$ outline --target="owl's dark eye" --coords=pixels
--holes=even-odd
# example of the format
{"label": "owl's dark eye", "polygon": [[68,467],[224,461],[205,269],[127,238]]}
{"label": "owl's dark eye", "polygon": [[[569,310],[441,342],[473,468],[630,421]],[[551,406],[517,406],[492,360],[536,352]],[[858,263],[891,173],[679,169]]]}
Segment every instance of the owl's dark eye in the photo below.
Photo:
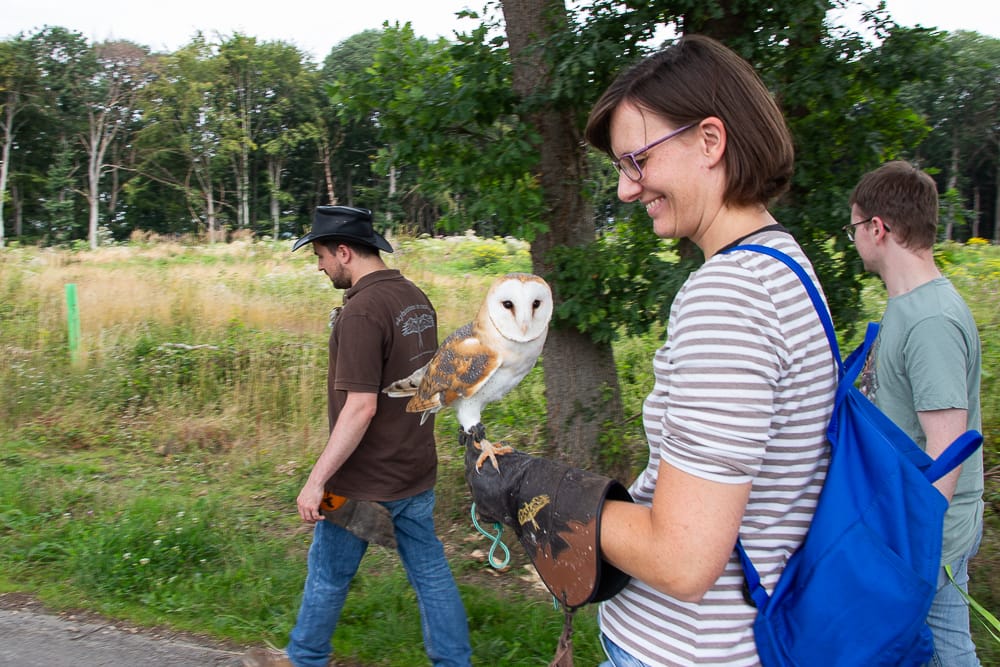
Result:
{"label": "owl's dark eye", "polygon": [[540,306],[541,305],[541,301],[537,299],[535,301],[534,299],[532,306],[533,310],[537,310]]}
{"label": "owl's dark eye", "polygon": [[515,307],[514,306],[513,302],[509,300],[505,300],[501,303],[505,309],[511,310]]}

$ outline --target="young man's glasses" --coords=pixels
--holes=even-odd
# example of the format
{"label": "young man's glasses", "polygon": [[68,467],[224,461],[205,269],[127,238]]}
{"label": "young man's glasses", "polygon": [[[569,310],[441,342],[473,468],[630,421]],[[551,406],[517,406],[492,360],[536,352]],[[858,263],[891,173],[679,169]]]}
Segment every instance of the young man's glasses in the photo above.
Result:
{"label": "young man's glasses", "polygon": [[[642,155],[657,146],[665,142],[697,124],[698,123],[691,123],[675,130],[643,147],[629,153],[624,154],[612,162],[613,165],[618,172],[625,175],[628,179],[634,182],[642,181],[644,173],[637,157]],[[646,162],[643,158],[642,162]]]}
{"label": "young man's glasses", "polygon": [[[877,216],[872,216],[867,219],[852,223],[843,226],[842,229],[846,234],[850,242],[854,242],[855,231],[855,227],[872,222]],[[887,233],[891,232],[890,228],[883,221],[882,226],[885,232]]]}

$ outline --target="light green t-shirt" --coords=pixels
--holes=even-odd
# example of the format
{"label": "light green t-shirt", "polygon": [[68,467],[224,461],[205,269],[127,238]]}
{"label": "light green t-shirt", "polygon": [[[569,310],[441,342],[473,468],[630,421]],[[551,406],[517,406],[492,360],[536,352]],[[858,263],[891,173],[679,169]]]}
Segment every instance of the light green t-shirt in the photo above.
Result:
{"label": "light green t-shirt", "polygon": [[[926,440],[916,412],[955,408],[968,410],[967,428],[981,430],[980,392],[981,358],[980,340],[974,319],[968,307],[947,278],[942,277],[926,283],[907,293],[889,299],[882,321],[878,337],[862,382],[862,388],[874,404],[906,432],[922,449],[926,447]],[[948,563],[968,552],[981,529],[984,481],[982,447],[963,463],[956,490],[945,517],[943,539],[942,563]]]}

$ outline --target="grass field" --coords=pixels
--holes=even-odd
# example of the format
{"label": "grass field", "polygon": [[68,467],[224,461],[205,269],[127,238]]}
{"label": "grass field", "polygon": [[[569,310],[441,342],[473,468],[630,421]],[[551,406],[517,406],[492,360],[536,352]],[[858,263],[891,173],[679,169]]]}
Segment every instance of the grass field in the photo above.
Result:
{"label": "grass field", "polygon": [[[146,241],[89,252],[14,247],[0,251],[0,589],[32,592],[53,607],[80,607],[145,624],[166,624],[241,642],[283,644],[292,625],[304,576],[309,533],[294,512],[294,499],[324,441],[327,314],[342,300],[307,252],[290,253],[287,244],[241,242],[211,246]],[[447,410],[436,421],[441,459],[437,519],[470,616],[476,663],[504,665],[546,665],[554,651],[563,618],[524,567],[524,555],[511,536],[514,558],[509,570],[498,574],[482,562],[487,543],[471,527],[453,416]],[[996,376],[1000,365],[1000,250],[991,247],[946,245],[938,249],[940,264],[973,306],[984,344],[983,413],[988,450],[987,533],[981,553],[973,563],[973,595],[989,609],[1000,611],[1000,491],[996,445],[1000,429]],[[407,666],[426,664],[413,595],[394,554],[373,546],[355,583],[334,641],[339,653],[370,665]],[[399,239],[388,261],[425,289],[438,309],[441,336],[469,320],[484,291],[495,275],[531,267],[524,243],[463,237],[445,240]],[[541,370],[536,368],[515,392],[490,408],[483,421],[523,448],[539,446],[545,414]],[[636,414],[651,383],[650,360],[663,332],[617,342],[615,350],[628,414]],[[593,609],[584,609],[576,619],[575,655],[579,666],[600,661]],[[70,354],[64,286],[76,285],[81,325],[79,348]],[[645,449],[638,421],[623,440],[627,456],[641,465]],[[876,318],[885,300],[881,286],[872,280],[865,293],[866,316]],[[983,664],[1000,664],[998,644],[976,629]]]}

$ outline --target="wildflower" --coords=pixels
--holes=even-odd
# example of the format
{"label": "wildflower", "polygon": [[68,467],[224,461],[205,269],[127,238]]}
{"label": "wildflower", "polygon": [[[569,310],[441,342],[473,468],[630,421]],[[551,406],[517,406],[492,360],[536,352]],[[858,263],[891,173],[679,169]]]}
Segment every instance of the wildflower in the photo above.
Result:
{"label": "wildflower", "polygon": [[127,560],[131,559],[132,555],[130,552],[125,552],[123,555],[123,559],[126,560]]}
{"label": "wildflower", "polygon": [[149,564],[150,560],[149,558],[141,558],[139,562],[140,562],[141,565],[145,565]]}

